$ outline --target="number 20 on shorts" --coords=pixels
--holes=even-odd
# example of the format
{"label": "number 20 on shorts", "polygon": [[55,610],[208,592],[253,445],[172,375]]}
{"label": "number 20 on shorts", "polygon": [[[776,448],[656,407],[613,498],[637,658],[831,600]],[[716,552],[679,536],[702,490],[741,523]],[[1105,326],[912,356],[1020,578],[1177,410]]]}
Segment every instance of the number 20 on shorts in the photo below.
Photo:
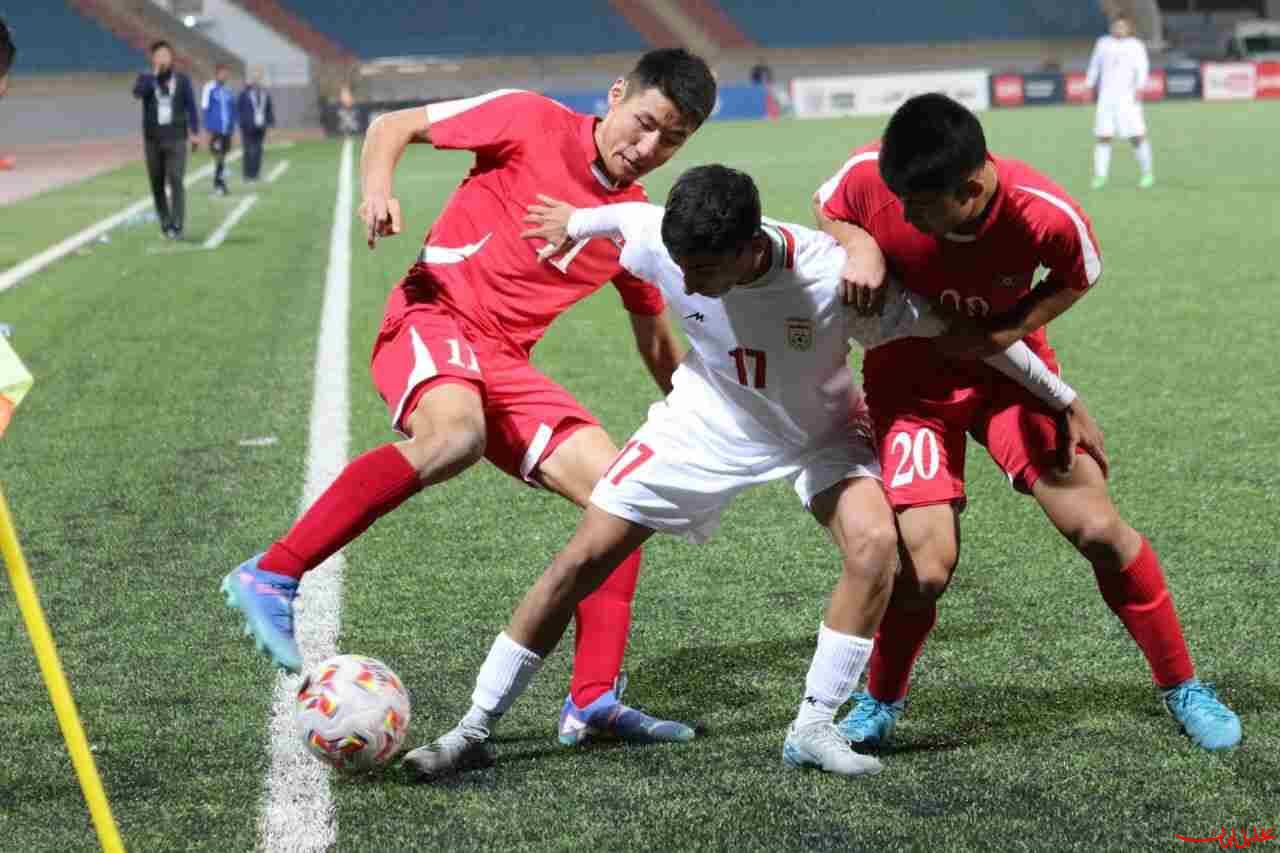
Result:
{"label": "number 20 on shorts", "polygon": [[914,481],[916,477],[930,481],[937,474],[940,463],[940,453],[936,435],[931,429],[921,427],[914,434],[907,432],[898,432],[891,441],[890,453],[896,457],[893,477],[890,485],[895,488],[907,485]]}

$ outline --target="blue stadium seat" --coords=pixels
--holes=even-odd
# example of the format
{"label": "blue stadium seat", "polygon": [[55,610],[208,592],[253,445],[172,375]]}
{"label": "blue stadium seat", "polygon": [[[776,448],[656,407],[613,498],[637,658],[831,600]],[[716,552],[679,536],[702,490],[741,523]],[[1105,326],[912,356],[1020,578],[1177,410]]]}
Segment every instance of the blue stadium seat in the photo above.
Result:
{"label": "blue stadium seat", "polygon": [[282,4],[316,29],[365,58],[419,55],[492,55],[571,54],[645,50],[646,43],[606,0],[558,0],[548,3],[518,2],[497,4],[463,0],[441,0],[428,4],[391,0],[360,0],[358,14],[353,15],[351,0],[282,0]]}
{"label": "blue stadium seat", "polygon": [[783,4],[772,0],[719,0],[721,6],[747,35],[761,45],[769,47],[829,46],[859,43],[949,42],[975,40],[1097,37],[1106,31],[1107,23],[1095,2],[1065,3],[1060,0],[1025,0],[1019,4],[1000,0],[949,0],[927,3],[895,3],[860,4],[829,0],[789,0]]}
{"label": "blue stadium seat", "polygon": [[75,71],[118,71],[141,70],[145,63],[145,56],[114,36],[96,22],[82,15],[62,0],[20,0],[0,5],[0,13],[10,30],[18,51],[13,74],[48,73]]}

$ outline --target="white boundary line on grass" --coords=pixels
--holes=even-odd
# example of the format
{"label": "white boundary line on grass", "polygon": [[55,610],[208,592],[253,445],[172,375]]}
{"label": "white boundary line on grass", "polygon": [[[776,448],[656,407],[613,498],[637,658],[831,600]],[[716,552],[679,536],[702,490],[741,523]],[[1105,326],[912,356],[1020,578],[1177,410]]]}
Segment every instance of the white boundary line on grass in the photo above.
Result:
{"label": "white boundary line on grass", "polygon": [[252,207],[258,200],[257,194],[251,194],[243,199],[230,213],[220,226],[211,234],[202,245],[203,250],[217,249],[224,241],[233,227]]}
{"label": "white boundary line on grass", "polygon": [[266,179],[267,183],[273,183],[287,171],[291,163],[289,160],[284,160],[277,165],[268,175]]}
{"label": "white boundary line on grass", "polygon": [[[325,290],[316,356],[306,478],[301,505],[308,508],[345,466],[349,443],[348,330],[351,257],[353,178],[352,140],[347,139],[342,148]],[[299,677],[282,675],[276,681],[270,727],[270,761],[259,833],[259,850],[309,853],[333,849],[336,843],[337,824],[330,793],[329,769],[307,752],[292,722]],[[301,588],[302,611],[295,625],[304,660],[314,663],[335,654],[340,615],[343,562],[341,551],[306,576]]]}
{"label": "white boundary line on grass", "polygon": [[[148,196],[138,200],[122,210],[84,229],[0,274],[0,292],[10,289],[28,277],[104,234],[133,216],[144,211],[153,204],[152,198]],[[188,175],[183,184],[188,187],[197,181],[210,175],[216,166],[212,162]],[[227,162],[233,162],[241,157],[243,152],[237,151],[227,157]]]}

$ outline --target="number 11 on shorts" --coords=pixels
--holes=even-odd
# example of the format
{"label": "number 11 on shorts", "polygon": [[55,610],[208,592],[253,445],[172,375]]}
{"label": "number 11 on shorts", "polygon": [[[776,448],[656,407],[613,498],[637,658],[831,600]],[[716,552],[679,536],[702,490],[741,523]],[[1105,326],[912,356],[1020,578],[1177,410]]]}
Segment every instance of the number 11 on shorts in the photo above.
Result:
{"label": "number 11 on shorts", "polygon": [[633,440],[628,441],[613,463],[605,473],[602,479],[609,479],[613,486],[619,485],[621,481],[641,465],[653,457],[654,451],[644,443]]}

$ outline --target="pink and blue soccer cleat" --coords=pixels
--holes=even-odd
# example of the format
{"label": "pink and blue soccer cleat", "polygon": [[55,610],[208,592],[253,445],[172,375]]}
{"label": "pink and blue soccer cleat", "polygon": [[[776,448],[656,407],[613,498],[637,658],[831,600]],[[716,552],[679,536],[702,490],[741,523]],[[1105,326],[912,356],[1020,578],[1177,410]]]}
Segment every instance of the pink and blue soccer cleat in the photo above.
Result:
{"label": "pink and blue soccer cleat", "polygon": [[612,689],[599,697],[585,708],[577,708],[571,697],[566,697],[559,719],[559,742],[566,747],[582,745],[598,735],[606,735],[632,743],[687,742],[695,738],[695,730],[684,723],[656,718],[621,702],[621,697],[626,687],[626,675],[620,675]]}
{"label": "pink and blue soccer cleat", "polygon": [[274,665],[295,674],[301,670],[302,658],[294,636],[292,604],[297,594],[299,582],[294,579],[260,569],[258,563],[263,555],[259,554],[245,562],[226,576],[221,585],[228,606],[241,611],[246,618],[245,635],[254,637],[257,648],[271,658]]}

